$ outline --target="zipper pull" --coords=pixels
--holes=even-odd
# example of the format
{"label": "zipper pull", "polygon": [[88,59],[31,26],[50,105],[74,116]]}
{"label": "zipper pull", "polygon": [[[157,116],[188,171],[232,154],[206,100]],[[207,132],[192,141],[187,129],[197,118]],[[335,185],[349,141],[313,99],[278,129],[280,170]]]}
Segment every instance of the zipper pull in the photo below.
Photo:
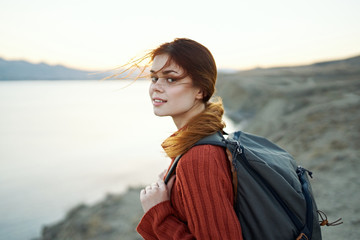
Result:
{"label": "zipper pull", "polygon": [[300,166],[298,166],[296,172],[299,177],[300,177],[305,173],[307,172],[310,177],[313,178],[312,174],[313,174],[312,172]]}
{"label": "zipper pull", "polygon": [[237,140],[236,145],[236,149],[238,154],[242,154],[242,149],[240,144]]}

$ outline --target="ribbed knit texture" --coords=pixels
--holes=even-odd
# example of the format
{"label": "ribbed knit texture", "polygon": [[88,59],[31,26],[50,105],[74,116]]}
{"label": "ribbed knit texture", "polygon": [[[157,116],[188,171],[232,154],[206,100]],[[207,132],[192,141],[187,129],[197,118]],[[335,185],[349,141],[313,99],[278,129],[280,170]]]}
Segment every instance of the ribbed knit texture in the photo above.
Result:
{"label": "ribbed knit texture", "polygon": [[181,159],[176,170],[176,179],[171,194],[171,200],[158,204],[146,212],[136,230],[141,234],[144,239],[222,239],[242,239],[241,228],[233,207],[233,203],[234,199],[230,168],[223,148],[211,145],[204,145],[191,148]]}

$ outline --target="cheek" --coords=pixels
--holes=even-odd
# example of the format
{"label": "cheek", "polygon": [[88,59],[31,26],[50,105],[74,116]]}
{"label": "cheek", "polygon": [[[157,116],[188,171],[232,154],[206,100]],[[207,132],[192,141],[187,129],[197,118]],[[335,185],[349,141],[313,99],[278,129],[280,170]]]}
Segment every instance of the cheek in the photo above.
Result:
{"label": "cheek", "polygon": [[171,88],[170,90],[169,88],[167,92],[169,96],[172,96],[170,97],[174,99],[178,99],[180,98],[184,95],[182,90],[177,88]]}
{"label": "cheek", "polygon": [[152,96],[153,90],[152,84],[150,84],[149,87],[148,91],[150,98]]}
{"label": "cheek", "polygon": [[190,89],[184,88],[185,89],[182,88],[178,89],[172,89],[171,94],[169,90],[168,94],[172,96],[172,98],[178,102],[182,102],[181,103],[186,105],[189,102],[194,102],[192,101],[196,98],[195,97]]}

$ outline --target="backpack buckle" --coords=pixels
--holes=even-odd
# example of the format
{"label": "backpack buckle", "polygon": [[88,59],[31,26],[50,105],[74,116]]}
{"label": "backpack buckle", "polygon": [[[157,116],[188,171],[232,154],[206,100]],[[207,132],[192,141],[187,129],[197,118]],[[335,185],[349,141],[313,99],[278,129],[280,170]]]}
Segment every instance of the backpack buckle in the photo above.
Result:
{"label": "backpack buckle", "polygon": [[242,154],[242,149],[240,144],[237,140],[236,144],[236,148],[237,154]]}
{"label": "backpack buckle", "polygon": [[302,232],[296,239],[297,240],[309,240],[307,236],[307,235]]}

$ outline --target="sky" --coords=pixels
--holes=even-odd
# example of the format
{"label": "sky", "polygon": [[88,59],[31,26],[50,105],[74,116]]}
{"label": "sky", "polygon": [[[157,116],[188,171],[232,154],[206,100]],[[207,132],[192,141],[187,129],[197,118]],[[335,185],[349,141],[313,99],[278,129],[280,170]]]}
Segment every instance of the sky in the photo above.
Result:
{"label": "sky", "polygon": [[0,57],[10,60],[22,59],[35,63],[43,62],[54,65],[58,64],[85,70],[110,70],[125,63],[130,59],[177,37],[191,38],[205,45],[214,55],[218,68],[227,69],[248,69],[256,67],[290,66],[351,57],[360,54],[360,0],[306,0],[300,1],[278,0],[184,0],[178,1],[164,0],[45,0],[0,0]]}

